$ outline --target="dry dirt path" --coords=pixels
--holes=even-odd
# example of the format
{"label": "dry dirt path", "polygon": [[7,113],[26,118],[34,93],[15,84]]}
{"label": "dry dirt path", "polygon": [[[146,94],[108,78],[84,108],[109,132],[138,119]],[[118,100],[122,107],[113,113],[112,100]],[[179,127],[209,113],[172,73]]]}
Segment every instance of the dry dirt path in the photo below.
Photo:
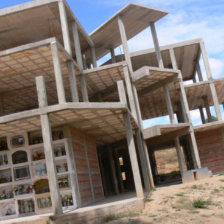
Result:
{"label": "dry dirt path", "polygon": [[140,213],[121,214],[120,216],[115,216],[107,217],[104,221],[104,223],[113,224],[138,224],[136,223],[148,224],[152,223],[153,224],[157,223],[162,224],[181,224],[185,223],[190,224],[224,224],[224,176],[223,175],[219,176],[215,176],[208,179],[186,184],[182,184],[163,187],[157,188],[148,196],[147,202],[144,210]]}

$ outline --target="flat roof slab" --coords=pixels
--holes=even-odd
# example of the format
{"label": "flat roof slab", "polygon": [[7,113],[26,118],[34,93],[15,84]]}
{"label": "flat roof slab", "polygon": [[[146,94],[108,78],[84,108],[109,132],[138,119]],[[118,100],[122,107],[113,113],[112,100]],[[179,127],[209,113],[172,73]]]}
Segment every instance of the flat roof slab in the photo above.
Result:
{"label": "flat roof slab", "polygon": [[161,10],[152,8],[133,3],[130,3],[114,15],[104,23],[98,28],[89,35],[93,41],[95,45],[96,51],[96,58],[100,58],[110,52],[110,48],[115,48],[121,45],[121,39],[117,19],[118,16],[121,16],[126,30],[127,39],[129,40],[143,30],[148,27],[150,22],[155,22],[165,16],[168,12]]}

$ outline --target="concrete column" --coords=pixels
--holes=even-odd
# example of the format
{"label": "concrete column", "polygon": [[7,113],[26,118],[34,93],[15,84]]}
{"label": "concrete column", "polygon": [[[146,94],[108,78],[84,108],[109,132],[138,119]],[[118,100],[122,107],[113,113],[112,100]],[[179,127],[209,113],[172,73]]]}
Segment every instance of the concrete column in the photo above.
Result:
{"label": "concrete column", "polygon": [[196,69],[198,76],[199,82],[202,82],[203,80],[203,78],[200,65],[199,62],[196,64]]}
{"label": "concrete column", "polygon": [[141,180],[138,163],[137,157],[134,140],[130,118],[128,113],[125,113],[124,116],[125,127],[126,131],[127,141],[129,153],[132,169],[134,180],[134,181],[136,192],[137,197],[142,198],[144,197],[144,194]]}
{"label": "concrete column", "polygon": [[112,63],[116,63],[116,59],[114,49],[112,48],[111,47],[110,51]]}
{"label": "concrete column", "polygon": [[204,64],[207,77],[209,81],[212,80],[212,76],[211,69],[210,67],[208,58],[204,44],[204,41],[201,41],[200,44],[200,48]]}
{"label": "concrete column", "polygon": [[96,55],[95,48],[96,47],[91,47],[91,51],[92,63],[94,68],[97,67]]}
{"label": "concrete column", "polygon": [[158,65],[160,68],[164,68],[164,66],[161,54],[158,40],[156,31],[154,23],[150,23],[151,31],[152,36],[155,50],[156,52],[156,54]]}
{"label": "concrete column", "polygon": [[150,190],[150,181],[148,173],[147,166],[145,158],[145,155],[142,142],[141,133],[139,129],[137,129],[136,132],[136,141],[139,154],[140,159],[140,163],[142,170],[142,172],[144,180],[145,185],[145,189],[148,193]]}
{"label": "concrete column", "polygon": [[127,100],[125,91],[124,84],[123,80],[119,80],[118,82],[117,80],[117,84],[119,97],[120,102],[124,104],[127,104]]}
{"label": "concrete column", "polygon": [[169,91],[169,89],[167,85],[165,86],[164,87],[165,97],[168,111],[171,124],[174,124],[175,122],[174,114],[172,105],[170,96]]}
{"label": "concrete column", "polygon": [[59,7],[59,12],[60,16],[61,26],[63,38],[65,50],[72,56],[72,52],[70,38],[68,26],[68,24],[66,12],[65,6],[63,1],[59,1],[58,3]]}
{"label": "concrete column", "polygon": [[179,165],[180,171],[182,175],[183,173],[183,172],[185,169],[184,163],[184,159],[181,149],[180,140],[179,142],[179,137],[176,137],[174,140],[177,154]]}
{"label": "concrete column", "polygon": [[124,54],[126,62],[127,62],[129,70],[131,73],[132,75],[133,71],[131,61],[131,60],[128,47],[127,39],[125,29],[121,16],[118,16],[118,24],[121,37],[123,49]]}
{"label": "concrete column", "polygon": [[141,113],[139,101],[139,99],[138,95],[137,90],[134,84],[132,85],[133,89],[134,97],[135,97],[136,107],[138,119],[139,127],[142,131],[143,129],[143,125]]}
{"label": "concrete column", "polygon": [[58,48],[56,42],[52,42],[51,44],[51,48],[52,54],[53,62],[55,77],[57,92],[58,100],[59,104],[64,103],[66,102],[64,86],[63,81],[61,66],[59,53]]}
{"label": "concrete column", "polygon": [[[47,171],[49,184],[51,198],[53,210],[54,215],[60,215],[63,213],[62,210],[61,199],[59,189],[55,164],[54,151],[52,141],[50,121],[49,120],[48,114],[41,114],[40,116],[41,122],[41,126],[43,139],[45,155]],[[36,77],[36,84],[38,96],[39,107],[42,108],[47,106],[48,105],[47,100],[46,89],[44,79],[43,77]]]}
{"label": "concrete column", "polygon": [[118,181],[117,179],[115,165],[113,155],[112,149],[109,147],[108,148],[108,154],[110,166],[113,179],[112,181],[114,190],[115,192],[115,194],[119,194],[119,190]]}
{"label": "concrete column", "polygon": [[121,169],[120,164],[119,158],[117,150],[114,151],[115,155],[114,153],[115,157],[115,163],[117,170],[119,183],[121,190],[122,194],[125,190],[124,188],[124,184],[123,182]]}
{"label": "concrete column", "polygon": [[199,107],[200,114],[201,118],[203,124],[205,124],[205,118],[204,114],[203,107]]}
{"label": "concrete column", "polygon": [[147,165],[149,177],[150,178],[150,182],[152,189],[155,185],[154,184],[153,176],[152,172],[151,165],[150,161],[149,156],[148,148],[145,141],[144,140],[143,138],[143,145],[146,158]]}
{"label": "concrete column", "polygon": [[81,70],[82,68],[83,70],[83,63],[81,49],[79,35],[78,30],[78,26],[76,22],[74,20],[72,23],[73,41],[74,40],[75,51],[77,63]]}
{"label": "concrete column", "polygon": [[83,69],[88,69],[87,63],[86,60],[85,54],[82,55],[83,65]]}
{"label": "concrete column", "polygon": [[76,76],[74,66],[72,61],[68,61],[70,62],[67,62],[68,71],[69,75],[69,79],[71,94],[73,103],[74,102],[79,102],[79,99],[77,85]]}
{"label": "concrete column", "polygon": [[221,112],[220,110],[218,98],[215,86],[213,82],[210,82],[210,88],[211,92],[214,105],[215,111],[216,111],[216,115],[218,119],[218,121],[221,121],[222,119]]}
{"label": "concrete column", "polygon": [[[190,117],[190,112],[187,99],[186,94],[183,83],[181,71],[180,70],[178,80],[179,78],[180,92],[180,97],[183,113],[184,111],[186,122],[190,122],[190,139],[192,154],[193,159],[195,168],[201,168],[201,164],[199,154],[197,145],[195,137],[194,130],[192,124],[191,115]],[[175,56],[174,51],[173,49],[169,49],[173,69],[177,69],[177,65]]]}
{"label": "concrete column", "polygon": [[128,69],[128,67],[126,66],[123,67],[125,81],[128,95],[129,104],[131,111],[133,115],[137,122],[138,121],[137,110],[136,112],[135,101],[134,94],[132,89],[132,85],[129,74]]}
{"label": "concrete column", "polygon": [[81,86],[82,96],[83,102],[89,102],[88,92],[87,87],[86,81],[85,74],[81,74],[80,79]]}
{"label": "concrete column", "polygon": [[213,101],[217,117],[219,121],[222,120],[221,111],[220,111],[218,99],[217,94],[213,81],[211,70],[208,58],[204,44],[204,43],[202,40],[200,43],[200,47],[202,55],[205,68],[208,80],[210,81],[210,88]]}
{"label": "concrete column", "polygon": [[209,104],[208,99],[208,97],[206,96],[204,96],[203,99],[205,106],[206,111],[208,120],[208,122],[212,122],[212,117]]}

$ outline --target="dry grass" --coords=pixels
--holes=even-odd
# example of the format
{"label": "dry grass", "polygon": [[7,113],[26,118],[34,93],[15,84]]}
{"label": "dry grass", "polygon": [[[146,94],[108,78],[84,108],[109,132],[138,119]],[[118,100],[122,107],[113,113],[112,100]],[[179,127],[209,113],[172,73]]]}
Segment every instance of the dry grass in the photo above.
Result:
{"label": "dry grass", "polygon": [[127,224],[131,223],[148,224],[158,224],[156,223],[165,224],[180,224],[184,223],[193,224],[202,224],[207,223],[224,224],[224,215],[223,211],[224,207],[224,183],[223,176],[217,176],[210,179],[203,180],[187,184],[176,185],[167,187],[157,188],[156,191],[152,191],[147,198],[145,208],[143,212],[135,214],[135,216],[130,215],[120,216],[115,220],[111,220],[106,223],[113,224]]}

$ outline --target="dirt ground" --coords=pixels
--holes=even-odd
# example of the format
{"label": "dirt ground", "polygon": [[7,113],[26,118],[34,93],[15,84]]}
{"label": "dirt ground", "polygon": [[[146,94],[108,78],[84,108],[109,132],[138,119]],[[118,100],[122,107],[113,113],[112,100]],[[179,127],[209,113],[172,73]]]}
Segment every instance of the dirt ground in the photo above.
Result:
{"label": "dirt ground", "polygon": [[163,224],[177,224],[181,223],[194,224],[224,224],[224,175],[218,175],[205,180],[197,181],[192,183],[175,185],[162,187],[154,189],[148,197],[147,196],[145,209],[140,213],[136,213],[122,214],[118,216],[114,216],[108,217],[104,221],[104,223],[113,224],[135,224],[139,223],[146,224],[152,224],[156,223]]}

